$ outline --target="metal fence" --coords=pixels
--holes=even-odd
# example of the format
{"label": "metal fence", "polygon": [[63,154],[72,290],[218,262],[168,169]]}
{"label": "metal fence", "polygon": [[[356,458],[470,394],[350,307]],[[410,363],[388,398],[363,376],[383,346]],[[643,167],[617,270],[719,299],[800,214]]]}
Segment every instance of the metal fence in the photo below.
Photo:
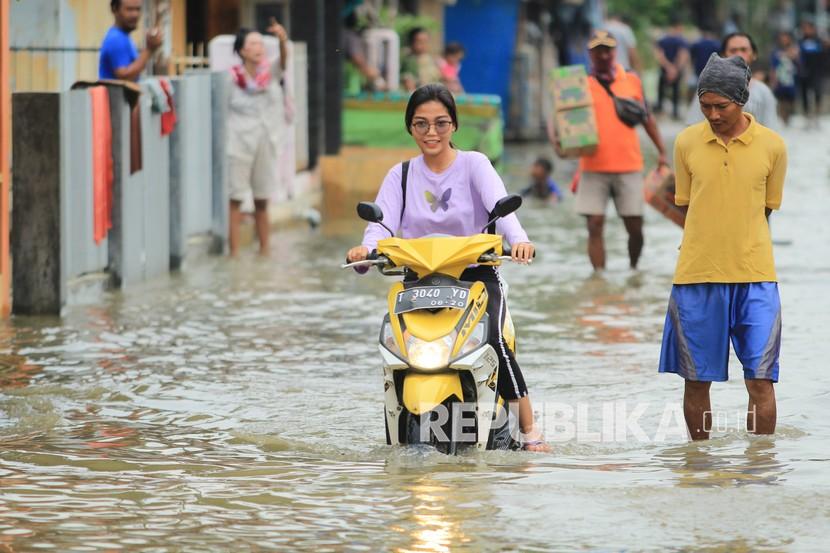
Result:
{"label": "metal fence", "polygon": [[[99,47],[28,46],[11,46],[10,67],[11,88],[13,92],[56,92],[69,89],[74,83],[80,80],[93,81],[98,79]],[[168,60],[155,60],[156,64],[160,63],[167,68],[160,73],[168,73],[173,76],[181,75],[194,70],[203,70],[209,67],[209,60],[206,55],[206,46],[202,43],[189,43],[185,55],[174,55]]]}

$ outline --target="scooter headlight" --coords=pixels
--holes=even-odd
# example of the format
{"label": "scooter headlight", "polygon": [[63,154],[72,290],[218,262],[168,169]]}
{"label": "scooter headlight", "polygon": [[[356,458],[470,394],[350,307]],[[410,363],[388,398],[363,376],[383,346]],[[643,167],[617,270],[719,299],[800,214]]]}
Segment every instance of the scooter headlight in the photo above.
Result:
{"label": "scooter headlight", "polygon": [[389,322],[385,322],[382,327],[380,338],[380,343],[382,346],[393,354],[400,358],[404,357],[398,346],[391,323]]}
{"label": "scooter headlight", "polygon": [[411,336],[407,339],[407,350],[409,362],[412,367],[423,370],[434,370],[448,367],[450,355],[455,338],[455,332],[433,341],[427,341]]}
{"label": "scooter headlight", "polygon": [[481,347],[487,340],[487,319],[483,318],[473,329],[468,336],[466,340],[459,350],[458,357],[461,357]]}

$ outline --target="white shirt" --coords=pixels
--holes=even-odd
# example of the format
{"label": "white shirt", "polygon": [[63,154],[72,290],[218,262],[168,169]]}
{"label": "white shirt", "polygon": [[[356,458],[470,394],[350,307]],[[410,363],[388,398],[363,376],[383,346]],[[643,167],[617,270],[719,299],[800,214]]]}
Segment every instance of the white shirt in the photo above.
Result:
{"label": "white shirt", "polygon": [[250,93],[240,88],[229,74],[228,112],[226,152],[231,157],[248,161],[253,160],[262,140],[268,139],[272,146],[271,151],[275,152],[285,131],[283,92],[280,83],[282,72],[278,60],[271,64],[272,78],[265,90],[257,93]]}
{"label": "white shirt", "polygon": [[629,54],[629,50],[636,47],[636,38],[631,28],[623,22],[614,20],[609,20],[604,23],[604,28],[616,39],[618,44],[616,48],[616,61],[622,65],[627,70],[631,69],[631,63]]}

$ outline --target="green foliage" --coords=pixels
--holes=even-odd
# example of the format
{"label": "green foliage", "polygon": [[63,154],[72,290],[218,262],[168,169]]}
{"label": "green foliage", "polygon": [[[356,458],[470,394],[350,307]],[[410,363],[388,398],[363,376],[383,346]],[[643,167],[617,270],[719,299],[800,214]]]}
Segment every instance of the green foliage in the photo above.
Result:
{"label": "green foliage", "polygon": [[407,44],[407,36],[409,31],[417,27],[421,27],[432,33],[438,32],[438,24],[433,18],[425,16],[405,14],[399,14],[393,19],[387,9],[381,11],[379,19],[380,26],[394,29],[400,37],[400,42],[402,50]]}
{"label": "green foliage", "polygon": [[672,18],[679,16],[683,21],[690,22],[685,10],[684,1],[680,0],[607,0],[608,12],[620,14],[630,25],[635,33],[637,40],[637,50],[645,67],[655,67],[656,63],[652,46],[655,38],[655,30],[666,27]]}
{"label": "green foliage", "polygon": [[621,15],[630,22],[634,29],[641,32],[646,32],[650,27],[667,25],[672,17],[678,15],[682,18],[685,14],[684,2],[680,0],[607,0],[608,11]]}

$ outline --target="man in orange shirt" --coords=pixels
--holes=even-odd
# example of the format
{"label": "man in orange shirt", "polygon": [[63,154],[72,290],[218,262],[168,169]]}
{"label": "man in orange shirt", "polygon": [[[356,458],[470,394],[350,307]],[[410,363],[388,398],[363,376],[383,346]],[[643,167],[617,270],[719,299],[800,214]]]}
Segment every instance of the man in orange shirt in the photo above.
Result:
{"label": "man in orange shirt", "polygon": [[[588,79],[598,127],[599,144],[595,153],[581,158],[582,177],[576,193],[576,211],[586,217],[589,235],[588,254],[595,271],[605,269],[605,252],[603,234],[606,207],[609,197],[613,198],[617,212],[623,220],[628,236],[628,247],[631,269],[636,268],[643,246],[643,160],[636,128],[622,121],[616,111],[612,95],[637,102],[645,109],[644,96],[641,81],[635,73],[628,72],[615,61],[616,40],[606,31],[598,30],[593,33],[587,44],[593,68]],[[654,117],[644,111],[643,127],[658,150],[658,165],[667,165],[663,142]]]}

